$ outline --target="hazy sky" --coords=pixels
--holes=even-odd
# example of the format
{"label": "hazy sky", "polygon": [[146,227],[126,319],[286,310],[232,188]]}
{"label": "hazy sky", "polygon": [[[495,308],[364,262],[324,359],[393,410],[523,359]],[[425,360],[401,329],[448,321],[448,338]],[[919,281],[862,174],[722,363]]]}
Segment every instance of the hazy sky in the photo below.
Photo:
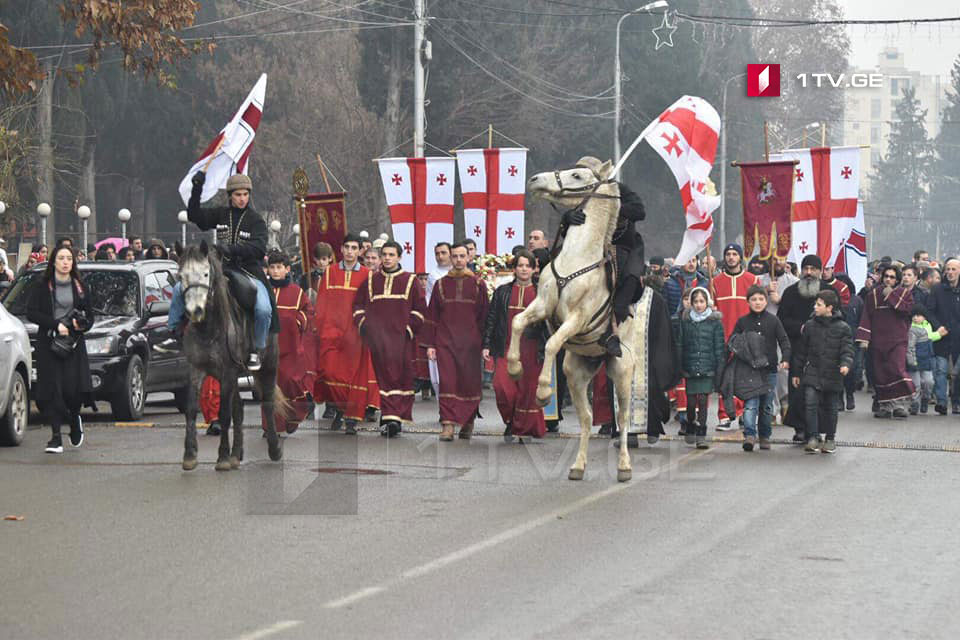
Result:
{"label": "hazy sky", "polygon": [[[939,25],[930,25],[854,26],[848,27],[851,40],[851,63],[856,67],[872,67],[876,65],[878,52],[885,46],[895,46],[905,53],[905,64],[908,69],[930,74],[949,76],[949,71],[960,50],[960,23],[947,23]],[[960,16],[960,2],[943,0],[915,0],[909,3],[902,0],[838,0],[848,19],[889,19],[951,17]]]}

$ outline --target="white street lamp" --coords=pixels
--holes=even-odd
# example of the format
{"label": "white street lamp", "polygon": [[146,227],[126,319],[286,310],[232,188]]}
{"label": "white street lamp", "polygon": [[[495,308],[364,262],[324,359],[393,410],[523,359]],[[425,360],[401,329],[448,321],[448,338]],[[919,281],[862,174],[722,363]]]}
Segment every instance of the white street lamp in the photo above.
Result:
{"label": "white street lamp", "polygon": [[178,220],[181,224],[181,244],[184,249],[186,246],[186,225],[189,220],[188,214],[186,210],[181,210],[177,216]]}
{"label": "white street lamp", "polygon": [[77,208],[77,216],[81,219],[83,228],[83,243],[82,245],[85,251],[88,243],[88,219],[92,213],[90,209],[87,205],[83,205]]}
{"label": "white street lamp", "polygon": [[123,208],[118,211],[118,218],[121,223],[121,231],[122,237],[125,241],[127,237],[126,224],[131,218],[132,215],[129,209]]}
{"label": "white street lamp", "polygon": [[[297,236],[301,235],[300,234],[300,225],[297,223],[295,223],[292,228],[293,233]],[[1,214],[3,212],[1,211],[0,211]]]}
{"label": "white street lamp", "polygon": [[42,242],[45,246],[47,244],[46,223],[47,218],[52,212],[50,205],[44,202],[38,205],[36,211],[41,219],[41,228]]}
{"label": "white street lamp", "polygon": [[[654,2],[648,3],[632,11],[623,14],[618,21],[616,29],[615,52],[615,71],[614,96],[615,100],[614,111],[614,165],[618,165],[621,155],[619,133],[621,118],[621,73],[620,50],[620,30],[623,22],[628,16],[661,8],[666,8],[669,3],[665,0],[658,0]],[[619,168],[615,177],[619,180]]]}
{"label": "white street lamp", "polygon": [[0,215],[4,214],[6,209],[6,206],[4,202],[0,201]]}
{"label": "white street lamp", "polygon": [[270,241],[270,245],[277,246],[277,234],[281,231],[282,225],[280,221],[275,219],[271,221],[269,225],[269,229],[271,233]]}

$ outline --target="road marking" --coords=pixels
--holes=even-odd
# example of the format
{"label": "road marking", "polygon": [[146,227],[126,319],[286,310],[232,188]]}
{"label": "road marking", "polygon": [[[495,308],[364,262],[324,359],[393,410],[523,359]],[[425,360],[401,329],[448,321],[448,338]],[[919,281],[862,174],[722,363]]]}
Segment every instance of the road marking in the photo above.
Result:
{"label": "road marking", "polygon": [[302,625],[304,621],[296,620],[289,620],[287,621],[280,621],[272,625],[232,638],[231,640],[258,640],[269,637],[276,634]]}
{"label": "road marking", "polygon": [[[147,428],[154,427],[156,423],[148,422],[115,422],[111,424],[116,427],[143,427]],[[112,423],[105,423],[107,427]]]}
{"label": "road marking", "polygon": [[[613,485],[544,515],[501,532],[491,537],[445,555],[421,565],[404,571],[395,578],[389,579],[379,584],[356,591],[341,598],[329,601],[322,606],[328,609],[335,609],[344,607],[385,591],[406,581],[421,577],[471,557],[481,552],[521,536],[536,528],[555,521],[596,502],[637,485],[634,483],[626,482]],[[640,479],[652,478],[674,469],[684,462],[707,454],[711,450],[695,450],[680,457],[651,475],[647,475]]]}

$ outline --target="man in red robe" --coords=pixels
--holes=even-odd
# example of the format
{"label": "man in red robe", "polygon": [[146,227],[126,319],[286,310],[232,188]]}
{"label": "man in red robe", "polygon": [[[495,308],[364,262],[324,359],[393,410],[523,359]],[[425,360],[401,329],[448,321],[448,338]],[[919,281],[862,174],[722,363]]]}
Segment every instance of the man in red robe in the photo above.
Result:
{"label": "man in red robe", "polygon": [[291,282],[289,259],[283,251],[272,251],[268,257],[268,278],[276,301],[281,330],[278,337],[279,356],[277,376],[277,384],[286,398],[291,402],[293,415],[275,416],[278,429],[282,427],[289,433],[293,433],[308,414],[313,404],[310,394],[314,388],[315,376],[313,357],[305,348],[304,335],[308,328],[311,311],[308,295],[296,284]]}
{"label": "man in red robe", "polygon": [[470,439],[482,394],[481,357],[483,332],[489,301],[486,285],[467,269],[468,253],[465,245],[458,243],[451,246],[452,269],[433,286],[422,342],[428,347],[428,358],[436,362],[439,370],[439,408],[442,427],[440,441],[452,441],[455,427],[460,425],[460,439]]}
{"label": "man in red robe", "polygon": [[830,267],[824,266],[822,270],[821,279],[835,290],[841,302],[841,306],[845,307],[850,304],[851,292],[848,286],[842,281],[835,277],[834,267]]}
{"label": "man in red robe", "polygon": [[358,290],[353,305],[353,319],[369,351],[379,387],[381,415],[381,435],[395,438],[401,431],[403,421],[412,422],[412,410],[414,399],[414,373],[411,364],[415,357],[416,344],[415,337],[423,325],[425,309],[424,295],[413,274],[403,271],[399,262],[402,249],[398,243],[389,240],[381,248],[381,270],[371,275],[364,286]]}
{"label": "man in red robe", "polygon": [[[750,286],[758,283],[758,278],[743,268],[743,251],[739,244],[730,243],[723,249],[724,269],[712,279],[711,285],[717,310],[722,314],[722,323],[724,330],[724,339],[728,340],[738,319],[750,312],[746,294]],[[735,416],[727,416],[722,400],[718,405],[718,431],[728,431],[734,428],[730,423]],[[734,398],[737,417],[742,414],[744,404],[740,399]]]}
{"label": "man in red robe", "polygon": [[495,290],[486,319],[482,355],[485,361],[494,361],[493,385],[499,411],[505,425],[504,439],[510,442],[517,436],[527,435],[542,439],[546,429],[543,412],[536,399],[537,382],[542,365],[539,355],[544,343],[542,336],[521,338],[520,354],[524,373],[520,380],[514,381],[507,372],[505,354],[509,348],[512,338],[511,326],[514,318],[536,299],[536,285],[531,282],[536,261],[532,253],[524,249],[516,252],[514,267],[515,281],[500,286]]}
{"label": "man in red robe", "polygon": [[346,234],[342,246],[342,261],[327,268],[318,286],[314,322],[317,345],[317,379],[313,398],[318,402],[324,401],[334,405],[338,410],[330,428],[336,430],[343,424],[348,435],[356,434],[356,422],[363,420],[368,402],[371,364],[369,352],[362,341],[353,320],[353,304],[358,290],[366,285],[369,271],[358,262],[361,240],[354,234]]}

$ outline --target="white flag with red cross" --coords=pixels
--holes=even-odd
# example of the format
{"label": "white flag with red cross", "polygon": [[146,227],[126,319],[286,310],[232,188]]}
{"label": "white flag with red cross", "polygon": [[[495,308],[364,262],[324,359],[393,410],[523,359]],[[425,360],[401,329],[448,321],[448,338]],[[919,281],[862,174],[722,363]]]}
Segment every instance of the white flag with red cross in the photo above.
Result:
{"label": "white flag with red cross", "polygon": [[794,184],[794,202],[791,226],[792,244],[789,260],[799,264],[806,255],[815,254],[821,259],[824,266],[833,267],[850,234],[856,220],[860,175],[860,147],[824,147],[820,148],[785,150],[778,154],[771,154],[770,160],[797,160]]}
{"label": "white flag with red cross", "polygon": [[406,270],[415,273],[427,273],[436,268],[433,246],[440,242],[453,242],[453,215],[455,172],[455,159],[444,157],[422,158],[387,158],[378,160],[383,187],[392,222],[393,239],[402,246],[401,266]]}
{"label": "white flag with red cross", "polygon": [[524,243],[524,200],[527,148],[488,148],[460,150],[456,151],[459,178],[463,197],[465,236],[475,241],[480,251],[498,255],[509,254],[515,245]]}
{"label": "white flag with red cross", "polygon": [[685,216],[686,228],[680,250],[675,260],[676,264],[682,264],[701,251],[709,241],[713,230],[712,212],[720,206],[721,196],[717,195],[709,176],[715,157],[721,122],[718,112],[702,98],[691,96],[683,96],[667,109],[644,131],[645,140],[664,160],[673,173],[680,191]]}
{"label": "white flag with red cross", "polygon": [[256,132],[261,119],[264,105],[267,75],[263,73],[235,115],[211,142],[181,182],[179,192],[185,205],[188,204],[192,189],[192,178],[197,172],[205,169],[206,175],[200,201],[205,202],[214,197],[219,190],[225,188],[229,177],[236,174],[246,174]]}

